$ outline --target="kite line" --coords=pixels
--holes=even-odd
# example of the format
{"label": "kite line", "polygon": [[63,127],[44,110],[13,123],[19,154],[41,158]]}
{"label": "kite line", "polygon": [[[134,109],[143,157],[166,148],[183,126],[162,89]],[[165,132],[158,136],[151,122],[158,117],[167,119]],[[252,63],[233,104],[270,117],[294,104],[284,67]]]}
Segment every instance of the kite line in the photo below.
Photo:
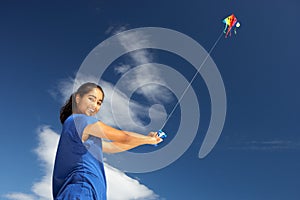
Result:
{"label": "kite line", "polygon": [[198,67],[196,72],[186,88],[185,89],[181,96],[180,97],[172,110],[168,116],[164,123],[160,129],[161,131],[164,126],[165,126],[167,122],[173,114],[176,109],[181,101],[183,97],[193,82],[196,77],[199,71],[200,74],[200,71],[203,66],[210,55],[220,40],[223,34],[224,34],[223,30],[220,35],[211,48],[207,54],[207,55],[199,67]]}

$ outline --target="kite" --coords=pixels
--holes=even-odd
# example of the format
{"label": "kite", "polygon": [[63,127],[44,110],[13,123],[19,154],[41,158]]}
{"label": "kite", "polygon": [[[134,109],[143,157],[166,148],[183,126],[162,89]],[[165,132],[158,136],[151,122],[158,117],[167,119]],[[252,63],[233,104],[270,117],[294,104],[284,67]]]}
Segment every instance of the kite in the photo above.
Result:
{"label": "kite", "polygon": [[229,36],[231,36],[232,27],[233,29],[234,27],[234,32],[236,35],[236,28],[239,28],[240,27],[240,23],[238,22],[236,16],[235,18],[234,14],[231,15],[227,17],[223,20],[223,23],[225,23],[224,33],[226,34],[225,37],[226,39],[229,33]]}

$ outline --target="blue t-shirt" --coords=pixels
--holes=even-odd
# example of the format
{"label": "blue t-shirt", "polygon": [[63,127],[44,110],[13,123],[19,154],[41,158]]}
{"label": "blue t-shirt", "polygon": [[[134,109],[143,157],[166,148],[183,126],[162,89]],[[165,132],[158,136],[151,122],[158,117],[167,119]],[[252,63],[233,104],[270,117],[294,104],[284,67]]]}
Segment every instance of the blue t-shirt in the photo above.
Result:
{"label": "blue t-shirt", "polygon": [[82,137],[83,131],[87,125],[95,123],[98,121],[96,118],[82,114],[74,114],[67,118],[63,125],[62,133],[60,138],[56,156],[52,182],[53,188],[53,196],[55,200],[65,199],[72,200],[85,199],[106,200],[106,181],[103,163],[102,146],[102,142],[101,138],[91,136],[82,144]]}

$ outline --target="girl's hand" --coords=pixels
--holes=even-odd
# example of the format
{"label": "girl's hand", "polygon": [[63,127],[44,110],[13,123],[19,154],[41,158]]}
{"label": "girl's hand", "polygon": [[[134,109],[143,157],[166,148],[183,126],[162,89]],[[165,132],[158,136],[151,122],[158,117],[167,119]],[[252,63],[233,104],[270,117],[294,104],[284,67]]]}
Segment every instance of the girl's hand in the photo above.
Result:
{"label": "girl's hand", "polygon": [[151,132],[147,135],[151,137],[156,137],[158,135],[157,132]]}
{"label": "girl's hand", "polygon": [[163,141],[163,139],[159,137],[158,136],[157,132],[151,132],[147,135],[150,137],[150,142],[149,140],[150,143],[148,144],[157,144]]}

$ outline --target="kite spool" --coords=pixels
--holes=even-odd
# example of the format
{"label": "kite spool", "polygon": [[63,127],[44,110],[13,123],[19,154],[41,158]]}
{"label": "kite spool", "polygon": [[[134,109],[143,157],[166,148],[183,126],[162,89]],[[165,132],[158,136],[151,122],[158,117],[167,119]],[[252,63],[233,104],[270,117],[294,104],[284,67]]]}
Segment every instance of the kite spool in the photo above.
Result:
{"label": "kite spool", "polygon": [[160,130],[156,133],[158,133],[158,137],[159,137],[163,139],[167,137],[167,134],[161,130]]}
{"label": "kite spool", "polygon": [[[161,130],[160,130],[157,132],[158,136],[159,137],[163,139],[167,137],[167,134]],[[157,145],[158,144],[154,145],[157,146]]]}

